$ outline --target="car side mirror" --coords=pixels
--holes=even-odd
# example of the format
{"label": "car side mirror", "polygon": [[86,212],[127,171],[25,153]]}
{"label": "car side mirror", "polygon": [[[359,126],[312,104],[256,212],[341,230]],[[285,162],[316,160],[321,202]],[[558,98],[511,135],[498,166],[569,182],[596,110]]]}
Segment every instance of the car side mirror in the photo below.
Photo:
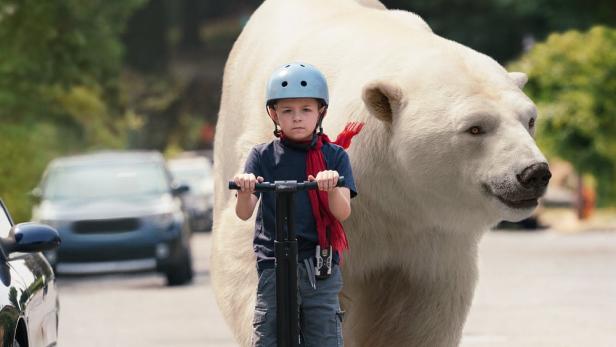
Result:
{"label": "car side mirror", "polygon": [[53,228],[47,225],[35,223],[21,223],[12,227],[8,237],[0,239],[5,252],[8,254],[15,252],[26,252],[30,253],[39,252],[55,249],[60,245],[61,240],[58,232]]}
{"label": "car side mirror", "polygon": [[176,196],[179,196],[189,192],[190,190],[189,186],[185,184],[181,184],[177,185],[174,185],[172,188],[172,194]]}

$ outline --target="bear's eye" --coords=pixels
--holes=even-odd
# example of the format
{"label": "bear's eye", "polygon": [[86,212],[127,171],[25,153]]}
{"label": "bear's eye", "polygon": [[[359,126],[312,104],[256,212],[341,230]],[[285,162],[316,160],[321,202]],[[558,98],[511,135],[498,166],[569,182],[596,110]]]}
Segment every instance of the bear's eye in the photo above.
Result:
{"label": "bear's eye", "polygon": [[472,126],[472,127],[468,129],[468,133],[470,133],[472,135],[479,135],[484,133],[482,127],[478,126]]}
{"label": "bear's eye", "polygon": [[532,117],[529,121],[528,125],[529,129],[532,129],[534,127],[535,123],[535,119],[533,118]]}

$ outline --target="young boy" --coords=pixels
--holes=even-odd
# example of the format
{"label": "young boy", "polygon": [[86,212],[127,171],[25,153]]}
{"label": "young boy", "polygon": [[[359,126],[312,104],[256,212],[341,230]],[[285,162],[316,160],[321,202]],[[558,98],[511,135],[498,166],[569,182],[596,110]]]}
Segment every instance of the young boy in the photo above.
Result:
{"label": "young boy", "polygon": [[[260,197],[261,201],[256,217],[254,243],[259,278],[253,328],[253,346],[276,346],[276,299],[274,243],[275,235],[275,194],[269,192],[261,194],[254,192],[256,182],[273,182],[277,180],[317,181],[319,190],[296,192],[294,200],[294,227],[298,241],[298,281],[300,313],[300,334],[302,345],[325,347],[343,345],[341,328],[342,314],[339,304],[338,295],[342,287],[342,279],[338,264],[340,252],[349,247],[341,223],[351,214],[350,199],[357,194],[348,155],[342,147],[331,143],[323,133],[321,124],[329,103],[327,85],[324,76],[312,65],[300,63],[283,65],[271,75],[267,88],[266,109],[275,126],[274,135],[280,139],[253,147],[247,159],[244,174],[235,175],[234,180],[241,188],[237,195],[236,212],[239,218],[246,220],[250,218]],[[336,142],[349,146],[351,137],[361,131],[361,123],[346,128]],[[331,256],[331,268],[316,268],[318,256],[327,264],[328,252]],[[336,187],[339,176],[344,176],[344,187]]]}

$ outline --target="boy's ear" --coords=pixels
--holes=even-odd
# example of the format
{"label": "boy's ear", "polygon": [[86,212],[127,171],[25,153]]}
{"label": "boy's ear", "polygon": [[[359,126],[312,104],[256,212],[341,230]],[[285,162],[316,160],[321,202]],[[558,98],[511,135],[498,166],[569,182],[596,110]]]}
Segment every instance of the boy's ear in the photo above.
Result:
{"label": "boy's ear", "polygon": [[273,121],[277,124],[279,124],[277,114],[275,108],[271,106],[267,106],[267,110],[268,114]]}
{"label": "boy's ear", "polygon": [[401,89],[396,85],[389,81],[382,80],[369,83],[363,89],[362,96],[364,103],[371,114],[380,120],[388,123],[392,122],[394,113],[398,112],[402,101],[403,94]]}

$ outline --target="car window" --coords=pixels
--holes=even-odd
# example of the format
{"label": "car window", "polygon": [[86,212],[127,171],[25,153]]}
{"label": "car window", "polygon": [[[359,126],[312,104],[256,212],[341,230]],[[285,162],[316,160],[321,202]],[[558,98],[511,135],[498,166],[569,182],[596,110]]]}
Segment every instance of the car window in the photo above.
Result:
{"label": "car window", "polygon": [[204,160],[203,161],[183,162],[170,162],[169,168],[175,180],[182,183],[188,184],[191,188],[191,192],[198,192],[202,190],[204,185],[209,183],[211,179],[211,164]]}
{"label": "car window", "polygon": [[188,167],[182,167],[178,168],[172,167],[171,170],[173,175],[177,180],[184,181],[191,183],[197,183],[200,181],[209,177],[208,173],[206,171]]}
{"label": "car window", "polygon": [[44,199],[55,200],[76,199],[136,197],[147,195],[161,195],[170,191],[169,182],[164,168],[160,163],[122,163],[118,164],[110,163],[103,165],[83,165],[61,166],[53,168],[46,177],[43,189]]}
{"label": "car window", "polygon": [[12,226],[11,222],[6,211],[5,211],[4,207],[1,203],[0,206],[0,237],[4,238],[7,237]]}

